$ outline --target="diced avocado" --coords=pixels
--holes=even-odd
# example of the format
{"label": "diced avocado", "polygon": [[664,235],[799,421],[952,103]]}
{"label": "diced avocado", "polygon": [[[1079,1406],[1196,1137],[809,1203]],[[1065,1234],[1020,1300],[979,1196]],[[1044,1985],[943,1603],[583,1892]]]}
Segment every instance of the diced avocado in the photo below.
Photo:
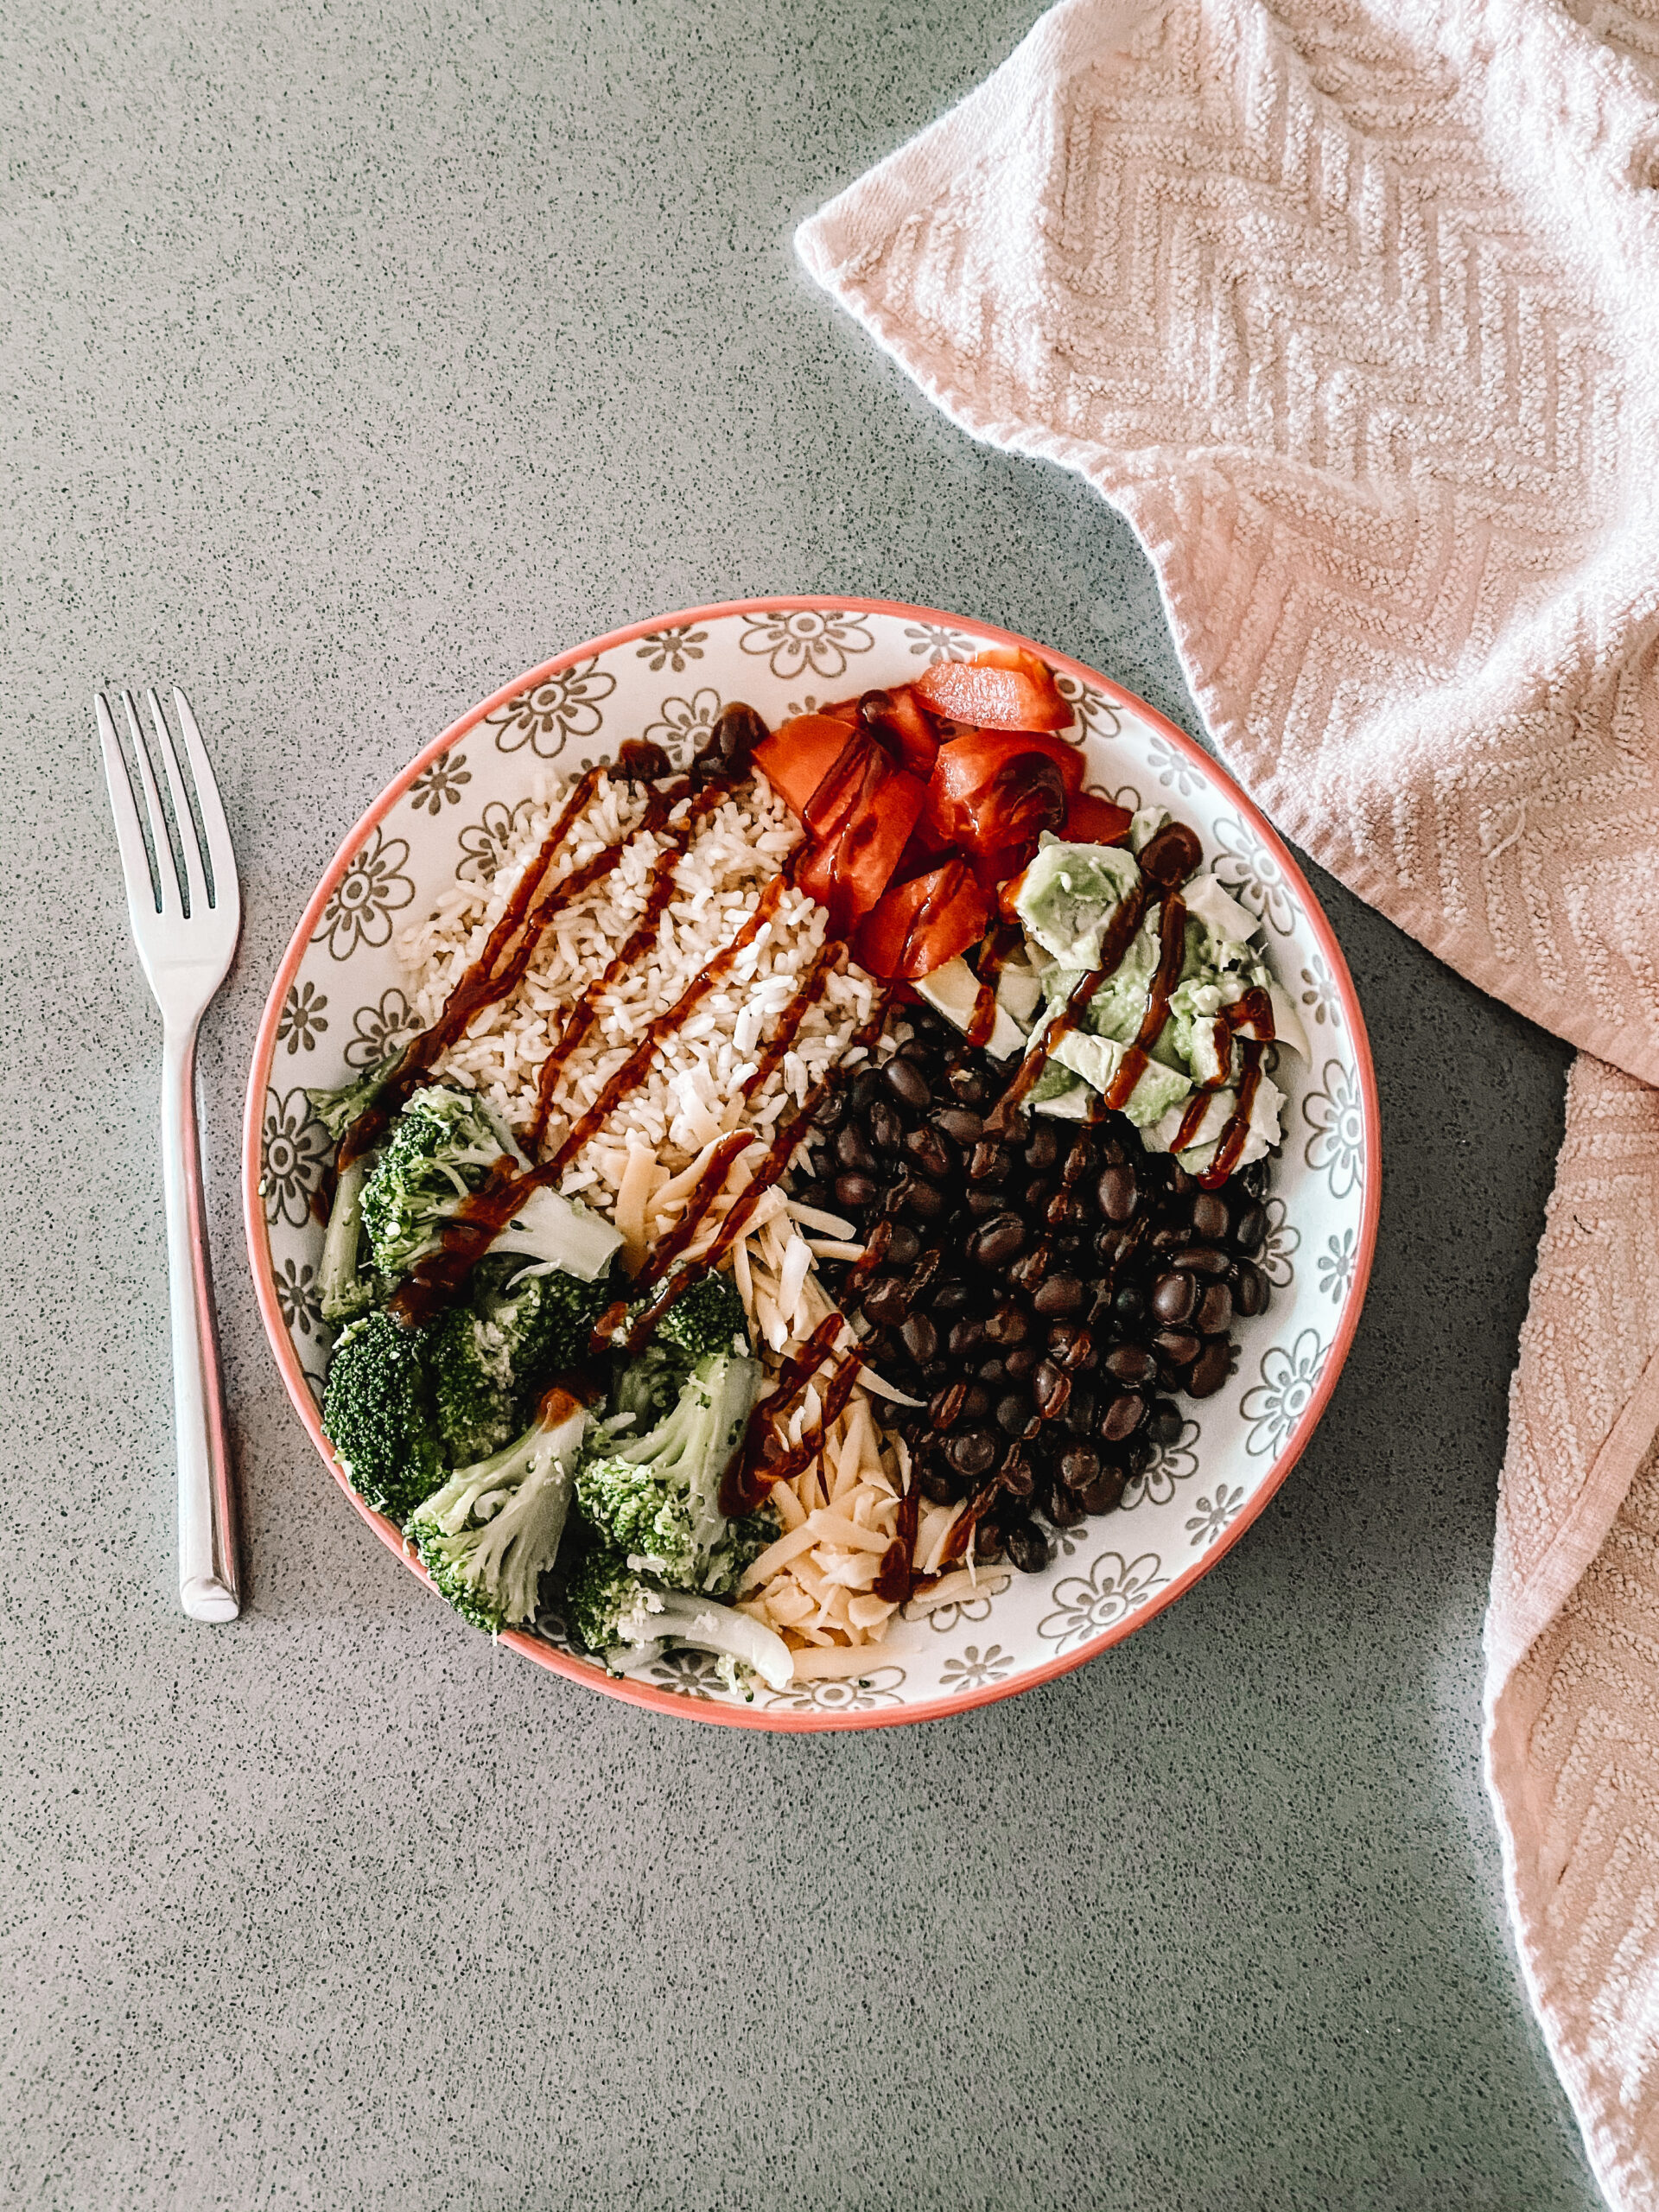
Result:
{"label": "diced avocado", "polygon": [[[918,981],[916,987],[919,995],[961,1030],[968,1030],[977,999],[979,982],[966,961],[958,955]],[[1025,1033],[1001,1002],[1000,993],[991,1035],[986,1047],[993,1058],[1002,1059],[1019,1054],[1024,1047]]]}
{"label": "diced avocado", "polygon": [[[1097,1091],[1105,1092],[1120,1066],[1127,1047],[1115,1040],[1083,1033],[1071,1033],[1061,1039],[1050,1056],[1081,1076]],[[1135,1126],[1144,1128],[1158,1121],[1167,1109],[1185,1098],[1193,1086],[1185,1076],[1155,1061],[1149,1061],[1139,1077],[1122,1111]]]}
{"label": "diced avocado", "polygon": [[1212,873],[1204,872],[1192,878],[1180,893],[1189,913],[1205,924],[1214,938],[1222,943],[1246,944],[1260,928],[1260,922],[1229,894]]}
{"label": "diced avocado", "polygon": [[1097,966],[1104,931],[1117,906],[1138,884],[1141,874],[1133,856],[1120,849],[1053,842],[1043,846],[1023,874],[1015,909],[1029,936],[1057,962],[1085,969]]}
{"label": "diced avocado", "polygon": [[[1229,1088],[1211,1094],[1195,1134],[1179,1155],[1181,1165],[1191,1173],[1201,1173],[1213,1163],[1217,1142],[1236,1106],[1237,1094]],[[1244,1165],[1262,1157],[1281,1140],[1281,1113],[1286,1096],[1265,1073],[1260,1079],[1252,1104],[1248,1136],[1237,1165]],[[1143,1133],[1147,1148],[1168,1152],[1179,1131],[1185,1109],[1173,1105]]]}
{"label": "diced avocado", "polygon": [[1077,1095],[1080,1108],[1086,1105],[1088,1087],[1072,1070],[1051,1056],[1029,1095],[1028,1103],[1034,1107],[1046,1107],[1073,1094]]}

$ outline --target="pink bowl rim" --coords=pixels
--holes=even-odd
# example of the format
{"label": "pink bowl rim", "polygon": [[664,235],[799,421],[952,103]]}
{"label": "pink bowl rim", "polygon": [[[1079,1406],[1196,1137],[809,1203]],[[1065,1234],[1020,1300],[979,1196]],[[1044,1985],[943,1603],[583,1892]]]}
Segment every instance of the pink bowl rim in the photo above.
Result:
{"label": "pink bowl rim", "polygon": [[746,613],[836,612],[905,617],[944,626],[993,645],[1020,646],[1139,716],[1213,785],[1220,786],[1268,849],[1302,901],[1339,995],[1354,1046],[1363,1103],[1365,1196],[1355,1270],[1329,1354],[1313,1395],[1251,1499],[1217,1541],[1153,1599],[1090,1643],[971,1693],[949,1695],[894,1709],[791,1713],[724,1705],[613,1676],[520,1630],[504,1630],[498,1640],[543,1668],[601,1694],[673,1718],[778,1732],[823,1732],[900,1726],[959,1714],[1048,1683],[1101,1656],[1167,1610],[1230,1551],[1265,1509],[1306,1449],[1332,1395],[1357,1329],[1375,1251],[1380,1207],[1380,1109],[1369,1037],[1346,960],[1319,903],[1280,835],[1219,762],[1148,703],[1096,669],[1017,632],[975,619],[906,602],[818,593],[774,595],[709,604],[632,623],[559,653],[503,685],[429,741],[369,806],[343,841],[305,908],[275,975],[255,1042],[244,1115],[243,1192],[250,1261],[257,1302],[282,1380],[310,1440],[338,1487],[378,1538],[422,1580],[430,1582],[396,1526],[354,1492],[334,1463],[296,1353],[281,1317],[261,1192],[264,1118],[283,1005],[334,887],[366,839],[429,764],[506,702],[582,660],[664,630]]}

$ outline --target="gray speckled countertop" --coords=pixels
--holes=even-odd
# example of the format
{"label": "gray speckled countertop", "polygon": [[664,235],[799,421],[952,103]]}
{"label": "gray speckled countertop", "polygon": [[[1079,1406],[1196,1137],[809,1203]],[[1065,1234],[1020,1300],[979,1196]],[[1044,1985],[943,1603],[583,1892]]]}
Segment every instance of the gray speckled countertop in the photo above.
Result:
{"label": "gray speckled countertop", "polygon": [[[543,1676],[449,1618],[343,1508],[278,1389],[247,1281],[234,1184],[243,1078],[268,978],[305,896],[349,822],[418,744],[501,680],[563,645],[655,610],[770,589],[846,588],[986,614],[1101,665],[1192,726],[1153,585],[1125,528],[1075,481],[969,445],[804,283],[787,246],[798,216],[976,81],[1032,21],[1031,0],[764,12],[731,0],[431,5],[216,0],[113,15],[83,0],[17,0],[0,16],[5,129],[0,556],[4,866],[16,921],[0,957],[5,1252],[0,1426],[14,1565],[3,1613],[1,2197],[17,2207],[697,2212],[699,2208],[1488,2208],[1565,2212],[1596,2200],[1517,1979],[1478,1768],[1479,1642],[1509,1376],[1560,1122],[1565,1049],[1489,1002],[1317,875],[1370,1012],[1389,1166],[1370,1306],[1323,1429],[1269,1512],[1185,1600],[1082,1673],[949,1724],[855,1737],[784,1739],[668,1724]],[[153,1012],[128,945],[88,708],[94,681],[183,680],[207,730],[239,845],[248,925],[204,1042],[203,1089],[226,1344],[251,1545],[250,1612],[232,1629],[194,1627],[175,1611]]]}

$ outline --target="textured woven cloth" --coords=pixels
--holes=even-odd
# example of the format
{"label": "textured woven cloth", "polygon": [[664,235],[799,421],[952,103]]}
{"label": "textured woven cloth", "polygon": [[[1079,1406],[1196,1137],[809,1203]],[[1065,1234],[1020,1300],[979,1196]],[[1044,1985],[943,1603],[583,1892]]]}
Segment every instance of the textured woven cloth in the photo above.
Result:
{"label": "textured woven cloth", "polygon": [[1659,0],[1563,8],[1554,0],[1066,0],[973,97],[809,220],[797,242],[806,265],[970,434],[1078,470],[1131,520],[1154,563],[1191,686],[1224,756],[1282,827],[1335,874],[1468,977],[1582,1048],[1569,1084],[1567,1133],[1515,1380],[1487,1630],[1487,1770],[1527,1982],[1604,2188],[1618,2206],[1659,2209]]}

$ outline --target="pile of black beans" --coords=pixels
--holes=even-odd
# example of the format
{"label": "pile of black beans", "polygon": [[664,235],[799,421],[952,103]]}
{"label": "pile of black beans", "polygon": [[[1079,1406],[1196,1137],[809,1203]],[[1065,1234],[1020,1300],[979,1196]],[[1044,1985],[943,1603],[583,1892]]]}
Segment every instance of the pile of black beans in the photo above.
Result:
{"label": "pile of black beans", "polygon": [[824,1269],[832,1295],[869,1323],[868,1356],[881,1374],[925,1407],[890,1413],[910,1445],[915,1481],[934,1503],[973,1502],[976,1554],[1038,1572],[1051,1554],[1035,1512],[1062,1529],[1113,1508],[1158,1448],[1178,1440],[1185,1421],[1176,1394],[1205,1398],[1224,1387],[1236,1363],[1231,1323],[1265,1310],[1269,1285],[1255,1258],[1266,1236],[1265,1161],[1236,1172],[1221,1191],[1205,1191],[1166,1156],[1144,1152],[1134,1127],[1116,1113],[1089,1127],[1017,1108],[999,1128],[994,1112],[1012,1075],[928,1009],[913,1010],[895,1056],[852,1076],[828,1096],[814,1118],[810,1177],[795,1179],[796,1197],[855,1221],[878,1261]]}

